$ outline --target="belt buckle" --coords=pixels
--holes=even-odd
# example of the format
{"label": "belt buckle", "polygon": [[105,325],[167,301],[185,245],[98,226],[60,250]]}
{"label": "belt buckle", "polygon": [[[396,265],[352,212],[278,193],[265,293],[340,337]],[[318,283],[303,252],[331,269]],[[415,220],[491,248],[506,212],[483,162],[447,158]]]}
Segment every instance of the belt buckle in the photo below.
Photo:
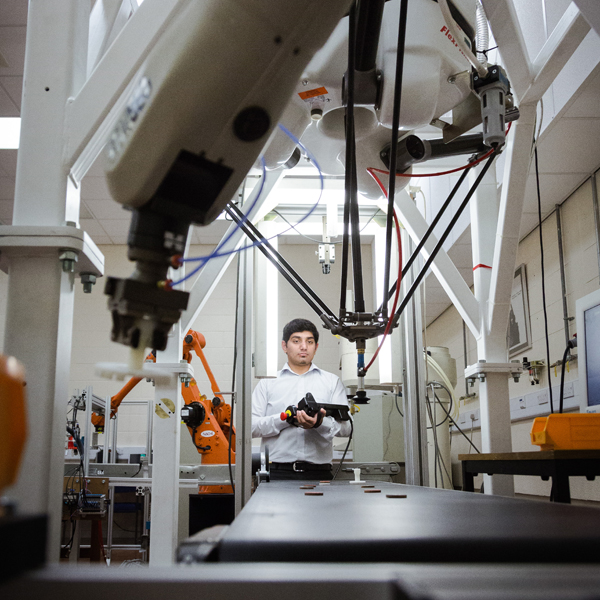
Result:
{"label": "belt buckle", "polygon": [[292,462],[292,467],[294,472],[304,472],[304,469],[297,469],[296,466],[298,461],[293,463]]}

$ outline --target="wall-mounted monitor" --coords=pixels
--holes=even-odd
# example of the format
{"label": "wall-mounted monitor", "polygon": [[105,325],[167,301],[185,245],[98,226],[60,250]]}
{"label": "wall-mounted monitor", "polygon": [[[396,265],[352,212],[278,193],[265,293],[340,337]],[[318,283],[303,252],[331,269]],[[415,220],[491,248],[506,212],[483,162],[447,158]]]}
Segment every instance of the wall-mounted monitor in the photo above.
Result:
{"label": "wall-mounted monitor", "polygon": [[576,301],[576,313],[577,335],[579,386],[580,394],[580,412],[600,412],[600,289]]}

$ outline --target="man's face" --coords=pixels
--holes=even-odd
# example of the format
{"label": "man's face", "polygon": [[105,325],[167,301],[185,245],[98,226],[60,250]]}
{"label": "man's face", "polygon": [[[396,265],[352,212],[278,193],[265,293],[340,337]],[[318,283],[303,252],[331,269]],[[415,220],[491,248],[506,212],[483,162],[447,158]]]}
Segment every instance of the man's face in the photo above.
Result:
{"label": "man's face", "polygon": [[292,366],[305,366],[310,365],[318,347],[313,334],[307,330],[302,332],[296,332],[291,335],[287,343],[282,340],[282,348],[288,358],[288,363]]}

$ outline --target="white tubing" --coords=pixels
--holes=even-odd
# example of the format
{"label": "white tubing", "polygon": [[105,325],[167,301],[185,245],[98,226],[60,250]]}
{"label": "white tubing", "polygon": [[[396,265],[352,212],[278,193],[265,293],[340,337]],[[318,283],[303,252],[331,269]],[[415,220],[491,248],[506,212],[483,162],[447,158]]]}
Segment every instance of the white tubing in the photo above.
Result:
{"label": "white tubing", "polygon": [[488,71],[487,67],[480,62],[471,51],[466,44],[463,38],[463,33],[458,31],[456,24],[451,14],[447,0],[437,0],[446,24],[449,30],[452,34],[456,42],[465,56],[481,77],[485,77],[487,75]]}
{"label": "white tubing", "polygon": [[428,363],[429,363],[442,379],[442,383],[446,386],[451,394],[453,403],[452,408],[451,416],[457,421],[459,415],[458,408],[458,400],[455,394],[453,386],[442,367],[426,352],[423,353]]}
{"label": "white tubing", "polygon": [[477,59],[481,61],[483,65],[487,66],[487,55],[482,51],[487,50],[489,43],[489,33],[487,20],[483,5],[482,5],[481,0],[477,0],[476,17],[476,39]]}

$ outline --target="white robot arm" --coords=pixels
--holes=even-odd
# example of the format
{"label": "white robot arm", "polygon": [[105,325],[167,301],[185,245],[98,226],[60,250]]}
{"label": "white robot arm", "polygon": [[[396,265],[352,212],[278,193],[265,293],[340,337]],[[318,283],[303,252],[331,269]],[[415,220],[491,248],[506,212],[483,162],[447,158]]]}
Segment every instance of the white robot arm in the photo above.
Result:
{"label": "white robot arm", "polygon": [[157,282],[165,280],[173,256],[183,254],[190,223],[209,225],[232,197],[267,142],[308,62],[324,43],[349,8],[352,0],[293,0],[204,0],[189,2],[168,27],[137,76],[128,105],[106,144],[106,176],[111,193],[116,200],[134,211],[128,242],[130,260],[137,262],[135,271],[129,279],[108,278],[106,290],[113,317],[112,339],[135,348],[165,349],[168,331],[187,304],[187,293],[158,289]]}

